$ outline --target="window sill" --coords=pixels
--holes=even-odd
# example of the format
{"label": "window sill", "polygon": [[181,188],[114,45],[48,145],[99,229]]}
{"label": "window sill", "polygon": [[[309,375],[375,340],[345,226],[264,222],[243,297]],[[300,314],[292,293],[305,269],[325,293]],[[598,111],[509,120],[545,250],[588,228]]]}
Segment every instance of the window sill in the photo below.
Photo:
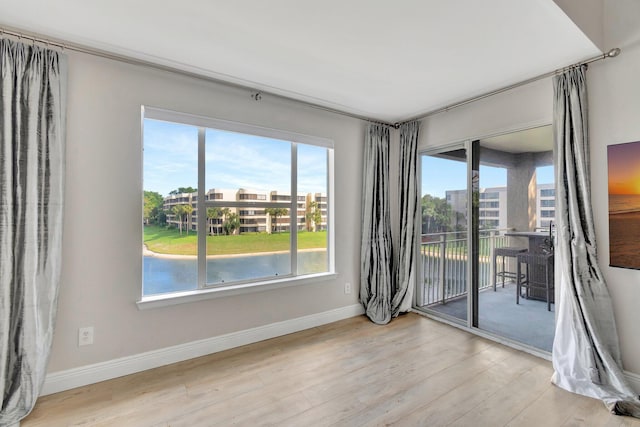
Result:
{"label": "window sill", "polygon": [[320,273],[315,274],[275,280],[260,282],[255,282],[222,287],[209,288],[190,291],[161,294],[142,297],[137,303],[138,309],[143,310],[199,301],[230,296],[245,294],[301,285],[334,279],[337,277],[337,273]]}

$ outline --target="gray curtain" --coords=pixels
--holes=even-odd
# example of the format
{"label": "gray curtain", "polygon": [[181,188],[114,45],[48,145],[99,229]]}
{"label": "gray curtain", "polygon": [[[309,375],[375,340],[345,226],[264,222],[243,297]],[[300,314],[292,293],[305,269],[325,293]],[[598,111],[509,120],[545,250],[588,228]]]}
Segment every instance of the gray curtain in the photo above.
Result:
{"label": "gray curtain", "polygon": [[364,307],[367,316],[374,322],[380,324],[386,324],[391,320],[392,310],[391,304],[392,296],[392,250],[390,220],[389,181],[389,160],[390,138],[389,127],[378,124],[368,124],[366,128],[364,154],[362,197],[362,223],[360,300]]}
{"label": "gray curtain", "polygon": [[398,189],[399,193],[399,216],[400,222],[399,247],[397,257],[394,253],[394,277],[397,281],[392,302],[392,316],[396,317],[401,312],[405,312],[411,309],[412,304],[416,270],[416,253],[415,249],[417,232],[420,225],[417,220],[418,202],[417,153],[417,148],[419,132],[419,122],[415,121],[402,124],[400,128],[400,143],[399,152],[400,156]]}
{"label": "gray curtain", "polygon": [[418,121],[401,125],[399,154],[400,158],[398,187],[400,232],[396,252],[393,251],[391,227],[390,204],[389,166],[390,136],[388,126],[369,123],[366,130],[364,160],[362,216],[361,274],[360,299],[369,318],[375,323],[385,324],[400,313],[411,308],[416,267],[415,260],[416,219],[418,202],[416,169],[417,159]]}
{"label": "gray curtain", "polygon": [[61,264],[65,123],[66,61],[58,52],[5,39],[0,40],[0,227],[0,425],[15,425],[30,412],[34,405],[44,381],[53,332]]}
{"label": "gray curtain", "polygon": [[586,66],[570,70],[554,78],[554,129],[557,194],[556,203],[557,236],[556,241],[556,277],[561,292],[557,305],[557,323],[552,355],[554,371],[552,382],[560,387],[570,391],[602,400],[611,412],[623,415],[640,416],[640,400],[626,383],[623,372],[617,333],[610,296],[597,262],[595,236],[590,199],[587,96],[585,75]]}

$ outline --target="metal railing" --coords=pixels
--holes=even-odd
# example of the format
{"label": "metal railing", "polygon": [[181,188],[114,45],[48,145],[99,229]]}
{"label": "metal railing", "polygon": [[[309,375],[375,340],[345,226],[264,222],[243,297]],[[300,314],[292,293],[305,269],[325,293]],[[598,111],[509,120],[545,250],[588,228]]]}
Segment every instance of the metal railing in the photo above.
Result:
{"label": "metal railing", "polygon": [[[468,258],[468,244],[466,231],[455,232],[423,234],[420,247],[423,277],[422,288],[418,290],[418,305],[422,306],[436,304],[444,304],[449,300],[465,296],[468,290],[467,278]],[[479,288],[484,289],[493,285],[493,253],[495,248],[508,246],[508,237],[502,234],[508,229],[494,229],[490,230],[481,230],[479,238],[479,255],[478,270]]]}

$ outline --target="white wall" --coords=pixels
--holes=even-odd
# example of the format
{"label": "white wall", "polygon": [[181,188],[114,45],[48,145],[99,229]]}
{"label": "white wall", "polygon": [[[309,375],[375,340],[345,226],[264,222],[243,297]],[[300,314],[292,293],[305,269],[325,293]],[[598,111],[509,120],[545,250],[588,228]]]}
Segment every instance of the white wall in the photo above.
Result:
{"label": "white wall", "polygon": [[[57,323],[49,369],[52,373],[314,314],[357,304],[357,292],[344,295],[344,282],[351,282],[354,290],[358,290],[362,145],[364,135],[362,122],[268,96],[258,103],[250,98],[250,92],[169,73],[71,52],[69,56],[67,171],[65,221],[63,244],[63,266]],[[336,259],[337,279],[307,285],[139,311],[135,303],[141,293],[141,195],[142,187],[140,121],[141,104],[217,118],[243,122],[333,139],[335,143],[335,169]],[[77,347],[78,327],[95,326],[95,344],[83,347]]]}
{"label": "white wall", "polygon": [[608,49],[618,47],[623,50],[619,57],[594,64],[590,67],[588,74],[591,144],[592,199],[598,244],[599,263],[609,287],[613,302],[622,351],[624,369],[640,374],[640,336],[637,329],[640,322],[640,271],[609,267],[608,191],[607,186],[607,145],[640,140],[640,3],[636,0],[607,0],[605,4],[605,42]]}
{"label": "white wall", "polygon": [[[603,271],[611,293],[620,339],[624,368],[632,373],[640,373],[640,336],[637,332],[637,326],[640,322],[640,271],[608,267],[608,203],[606,145],[640,140],[640,25],[640,3],[636,0],[607,0],[605,4],[604,35],[607,48],[620,47],[623,53],[617,58],[591,64],[587,73],[590,111],[592,199],[599,252],[599,264]],[[541,81],[440,114],[425,119],[421,131],[420,148],[425,149],[467,139],[471,139],[551,122],[553,93],[551,78]]]}
{"label": "white wall", "polygon": [[552,93],[551,81],[547,79],[524,86],[442,113],[424,119],[422,124],[419,145],[420,149],[445,145],[471,139],[496,135],[522,129],[551,123],[552,107],[551,101]]}

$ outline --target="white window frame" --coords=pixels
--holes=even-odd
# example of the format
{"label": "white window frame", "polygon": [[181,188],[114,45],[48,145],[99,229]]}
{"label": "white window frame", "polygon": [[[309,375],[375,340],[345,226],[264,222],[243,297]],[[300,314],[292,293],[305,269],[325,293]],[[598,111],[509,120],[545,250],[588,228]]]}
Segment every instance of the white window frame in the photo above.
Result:
{"label": "white window frame", "polygon": [[[335,278],[335,237],[334,194],[334,143],[330,139],[242,123],[200,116],[147,106],[141,106],[141,140],[144,144],[144,119],[159,120],[198,127],[198,193],[197,200],[199,211],[201,207],[245,207],[251,209],[273,207],[283,207],[283,203],[267,201],[245,202],[205,200],[205,134],[207,128],[287,141],[291,143],[291,201],[289,205],[290,213],[289,217],[291,234],[290,240],[291,274],[274,278],[258,279],[210,285],[206,284],[206,233],[198,233],[197,286],[195,290],[148,295],[142,295],[142,280],[141,284],[141,296],[137,304],[140,309],[159,307],[207,299],[307,284]],[[299,143],[327,148],[327,272],[298,275],[297,270],[297,186],[297,147]],[[198,214],[198,230],[206,230],[206,215]]]}

